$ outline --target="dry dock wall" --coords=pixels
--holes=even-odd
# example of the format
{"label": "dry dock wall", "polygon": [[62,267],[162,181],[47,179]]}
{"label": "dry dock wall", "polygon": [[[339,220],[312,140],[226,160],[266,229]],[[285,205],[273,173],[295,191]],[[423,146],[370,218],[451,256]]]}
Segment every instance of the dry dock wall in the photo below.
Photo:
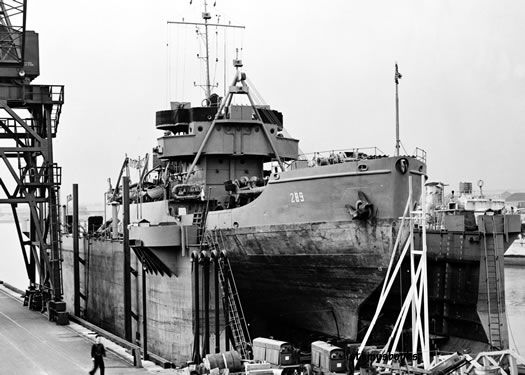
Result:
{"label": "dry dock wall", "polygon": [[[174,276],[170,277],[147,274],[148,350],[177,364],[183,364],[192,359],[193,343],[193,303],[192,266],[189,256],[179,256]],[[80,301],[81,317],[102,328],[121,337],[125,337],[124,324],[123,250],[121,241],[89,239],[80,238],[80,258],[85,259],[85,265],[80,264],[80,290],[87,298]],[[134,341],[141,346],[142,324],[142,287],[141,283],[142,267],[135,254],[131,250],[131,266],[139,272],[138,277],[131,275],[132,312],[138,315],[138,321],[132,318],[132,329]],[[72,236],[63,236],[63,264],[64,298],[71,314],[73,313],[74,299]],[[213,351],[215,341],[213,325],[215,321],[213,306],[214,290],[210,291],[210,333],[210,347]],[[202,311],[200,312],[201,332],[204,324]],[[221,323],[221,337],[225,328]]]}

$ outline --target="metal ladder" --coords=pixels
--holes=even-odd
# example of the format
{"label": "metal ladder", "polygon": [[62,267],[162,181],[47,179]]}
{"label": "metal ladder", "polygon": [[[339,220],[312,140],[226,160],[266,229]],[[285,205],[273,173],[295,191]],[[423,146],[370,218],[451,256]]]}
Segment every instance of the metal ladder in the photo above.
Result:
{"label": "metal ladder", "polygon": [[[251,339],[239,296],[238,291],[233,274],[229,260],[219,249],[219,239],[217,235],[207,232],[206,238],[211,250],[216,250],[218,255],[217,261],[218,263],[219,279],[223,296],[223,304],[228,313],[228,320],[227,324],[231,329],[233,344],[236,349],[244,359],[251,359]],[[222,241],[222,246],[224,249],[224,241]],[[222,233],[219,238],[222,239]]]}
{"label": "metal ladder", "polygon": [[490,246],[487,242],[486,222],[484,221],[483,225],[485,226],[483,229],[485,264],[486,278],[486,288],[488,312],[488,316],[489,338],[491,346],[495,348],[501,349],[503,344],[502,339],[501,324],[500,315],[501,311],[500,280],[500,272],[498,264],[498,259],[496,231],[496,225],[494,217],[492,215],[492,228],[493,246]]}

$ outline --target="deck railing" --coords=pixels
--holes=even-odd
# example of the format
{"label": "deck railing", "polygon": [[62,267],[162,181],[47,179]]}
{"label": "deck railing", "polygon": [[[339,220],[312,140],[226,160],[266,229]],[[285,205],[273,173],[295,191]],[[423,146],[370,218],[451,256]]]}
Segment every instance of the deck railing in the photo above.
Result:
{"label": "deck railing", "polygon": [[[377,147],[363,147],[357,148],[321,151],[301,154],[298,159],[290,164],[290,168],[292,169],[308,167],[314,167],[322,165],[334,164],[361,160],[387,157],[387,154]],[[411,156],[425,163],[426,163],[426,151],[418,147],[417,147]]]}

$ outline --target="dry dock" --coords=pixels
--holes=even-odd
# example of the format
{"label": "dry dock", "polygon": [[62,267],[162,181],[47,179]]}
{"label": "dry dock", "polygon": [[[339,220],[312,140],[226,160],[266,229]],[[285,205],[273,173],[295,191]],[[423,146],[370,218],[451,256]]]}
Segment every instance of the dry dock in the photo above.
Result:
{"label": "dry dock", "polygon": [[[0,374],[33,375],[63,375],[86,374],[92,367],[90,353],[92,342],[68,326],[59,326],[51,322],[42,314],[23,307],[20,301],[1,288],[0,290]],[[158,373],[158,371],[149,371],[143,368],[136,368],[108,350],[105,365],[106,363],[106,374],[139,374]]]}

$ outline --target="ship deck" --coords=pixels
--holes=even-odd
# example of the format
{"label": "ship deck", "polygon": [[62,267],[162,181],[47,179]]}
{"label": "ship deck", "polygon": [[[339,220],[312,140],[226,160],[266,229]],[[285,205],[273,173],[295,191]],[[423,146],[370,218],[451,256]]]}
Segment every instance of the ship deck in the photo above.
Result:
{"label": "ship deck", "polygon": [[[0,286],[0,349],[0,374],[35,375],[63,375],[85,374],[93,368],[90,354],[92,342],[69,326],[59,326],[49,321],[45,315],[22,306],[21,300],[14,297]],[[123,375],[128,374],[148,374],[148,370],[144,368],[136,368],[115,354],[107,350],[105,361],[106,373]]]}

